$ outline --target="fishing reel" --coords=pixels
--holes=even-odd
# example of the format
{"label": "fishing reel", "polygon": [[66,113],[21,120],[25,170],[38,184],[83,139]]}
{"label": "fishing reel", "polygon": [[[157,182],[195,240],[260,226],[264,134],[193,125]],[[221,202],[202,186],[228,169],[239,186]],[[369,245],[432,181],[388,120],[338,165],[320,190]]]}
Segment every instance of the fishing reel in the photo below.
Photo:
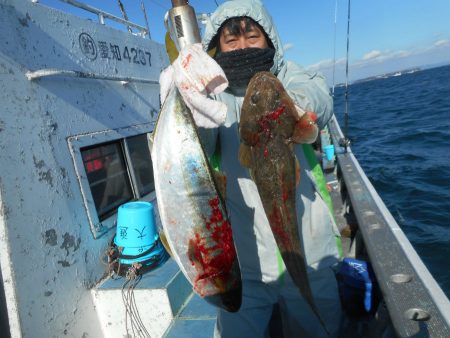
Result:
{"label": "fishing reel", "polygon": [[352,141],[348,138],[346,137],[342,137],[344,138],[339,139],[339,145],[340,147],[344,147],[345,148],[345,152],[347,152],[347,148],[350,146],[351,142]]}
{"label": "fishing reel", "polygon": [[201,42],[200,34],[196,15],[194,9],[190,6],[186,0],[172,0],[172,7],[166,14],[164,20],[166,28],[169,33],[172,40],[175,44],[179,52],[185,46]]}

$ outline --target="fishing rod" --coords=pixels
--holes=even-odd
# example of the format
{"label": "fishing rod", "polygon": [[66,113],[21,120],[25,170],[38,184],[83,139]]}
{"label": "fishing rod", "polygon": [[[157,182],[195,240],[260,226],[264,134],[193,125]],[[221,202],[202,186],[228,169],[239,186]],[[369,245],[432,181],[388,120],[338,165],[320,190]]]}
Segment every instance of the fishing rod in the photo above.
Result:
{"label": "fishing rod", "polygon": [[[124,19],[124,20],[129,21],[128,16],[126,12],[123,4],[121,0],[118,0],[118,5]],[[132,30],[130,26],[127,26],[129,32],[132,33]]]}
{"label": "fishing rod", "polygon": [[333,53],[333,77],[332,84],[333,82],[332,91],[332,96],[334,99],[335,89],[335,78],[336,58],[336,34],[337,20],[337,16],[338,0],[335,0],[335,4],[334,23],[334,34]]}
{"label": "fishing rod", "polygon": [[344,124],[344,137],[339,141],[339,145],[345,147],[345,152],[347,152],[347,149],[350,144],[350,140],[348,137],[349,111],[348,113],[348,83],[349,75],[348,77],[349,69],[349,51],[350,29],[350,22],[351,4],[351,0],[348,0],[348,6],[347,29],[347,37],[346,60],[346,72],[345,95],[345,101]]}

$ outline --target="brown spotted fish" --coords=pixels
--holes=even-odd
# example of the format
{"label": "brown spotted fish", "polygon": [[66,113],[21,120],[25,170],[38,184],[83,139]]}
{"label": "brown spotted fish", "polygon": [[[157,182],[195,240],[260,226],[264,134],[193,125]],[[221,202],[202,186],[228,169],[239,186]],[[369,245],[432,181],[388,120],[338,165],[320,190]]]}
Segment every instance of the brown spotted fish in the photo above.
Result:
{"label": "brown spotted fish", "polygon": [[239,128],[241,142],[240,153],[240,161],[245,167],[249,168],[251,176],[256,185],[266,214],[277,244],[287,269],[294,282],[326,330],[324,323],[314,302],[307,274],[305,255],[300,236],[295,203],[296,184],[299,178],[299,166],[293,151],[293,143],[296,137],[302,133],[297,130],[305,124],[299,117],[293,101],[289,96],[280,81],[272,74],[268,72],[260,72],[255,75],[249,83],[242,107]]}

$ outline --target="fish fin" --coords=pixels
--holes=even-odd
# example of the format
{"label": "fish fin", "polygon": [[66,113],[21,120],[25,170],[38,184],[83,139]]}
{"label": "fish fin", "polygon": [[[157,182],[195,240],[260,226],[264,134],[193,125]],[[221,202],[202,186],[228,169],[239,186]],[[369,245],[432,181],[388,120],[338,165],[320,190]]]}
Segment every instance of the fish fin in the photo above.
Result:
{"label": "fish fin", "polygon": [[252,160],[251,147],[243,143],[241,143],[239,149],[239,161],[243,167],[247,168],[251,168],[252,162]]}
{"label": "fish fin", "polygon": [[194,240],[190,239],[188,245],[187,255],[192,265],[194,266],[196,270],[198,275],[203,275],[204,273],[203,260],[201,253]]}
{"label": "fish fin", "polygon": [[221,195],[222,199],[224,199],[226,198],[226,194],[227,176],[223,172],[218,170],[214,170],[213,172],[216,185],[217,188],[220,195]]}
{"label": "fish fin", "polygon": [[301,175],[300,172],[300,164],[296,156],[295,157],[295,178],[296,186],[298,186],[300,182]]}
{"label": "fish fin", "polygon": [[165,41],[166,51],[169,58],[170,63],[172,64],[174,60],[178,57],[178,51],[174,42],[171,38],[170,33],[168,32],[166,32],[165,37]]}
{"label": "fish fin", "polygon": [[299,144],[308,144],[312,143],[317,139],[318,133],[318,127],[314,119],[310,114],[306,113],[296,122],[294,132],[291,138],[292,141]]}
{"label": "fish fin", "polygon": [[173,256],[173,254],[169,244],[167,240],[167,238],[163,230],[159,232],[159,237],[165,249],[169,254],[172,258]]}
{"label": "fish fin", "polygon": [[253,160],[252,147],[247,145],[243,143],[241,143],[239,149],[239,161],[243,167],[247,168],[249,170],[249,174],[252,180],[254,181],[255,174],[254,176]]}
{"label": "fish fin", "polygon": [[249,175],[252,181],[255,182],[255,170],[251,168],[249,170]]}
{"label": "fish fin", "polygon": [[154,133],[152,132],[148,137],[148,143],[150,151],[150,154],[152,154],[153,150],[154,137]]}

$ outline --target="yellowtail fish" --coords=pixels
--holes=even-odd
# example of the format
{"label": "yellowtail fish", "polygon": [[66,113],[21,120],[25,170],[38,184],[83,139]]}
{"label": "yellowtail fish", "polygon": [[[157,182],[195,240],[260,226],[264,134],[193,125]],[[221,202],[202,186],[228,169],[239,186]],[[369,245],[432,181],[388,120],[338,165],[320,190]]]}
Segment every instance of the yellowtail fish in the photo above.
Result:
{"label": "yellowtail fish", "polygon": [[186,277],[192,285],[195,292],[209,302],[230,312],[235,312],[240,308],[242,290],[240,269],[233,240],[231,226],[222,197],[218,191],[211,169],[202,147],[194,120],[177,89],[173,88],[166,99],[161,111],[153,134],[152,159],[158,208],[165,235],[173,257]]}

